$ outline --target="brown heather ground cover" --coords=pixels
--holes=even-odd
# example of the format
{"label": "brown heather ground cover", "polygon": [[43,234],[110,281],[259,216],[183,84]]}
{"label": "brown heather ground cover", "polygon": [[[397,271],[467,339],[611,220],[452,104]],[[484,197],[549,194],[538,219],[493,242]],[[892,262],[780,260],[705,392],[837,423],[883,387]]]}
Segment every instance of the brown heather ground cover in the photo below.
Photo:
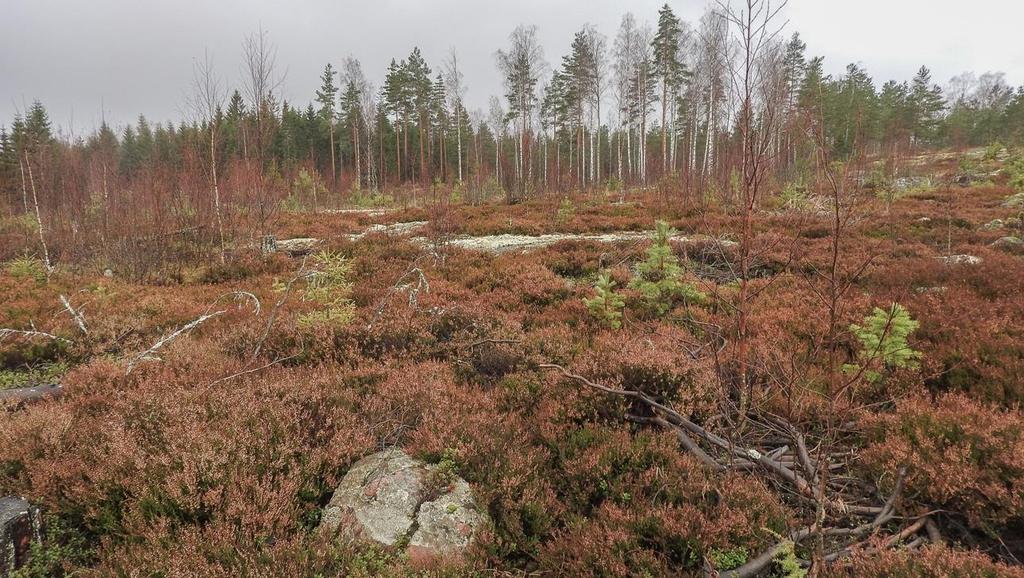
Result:
{"label": "brown heather ground cover", "polygon": [[[273,228],[278,237],[315,237],[350,260],[354,319],[341,326],[305,326],[298,320],[318,305],[274,289],[294,277],[303,260],[239,247],[225,261],[189,254],[152,263],[86,261],[62,266],[47,280],[0,273],[0,327],[35,327],[72,341],[8,339],[0,346],[1,369],[9,375],[58,364],[65,394],[0,418],[0,494],[22,494],[45,510],[50,536],[31,573],[95,576],[692,575],[741,565],[814,520],[806,503],[770,476],[746,468],[715,471],[681,448],[672,431],[625,418],[645,411],[629,399],[596,391],[539,365],[553,363],[610,388],[642,391],[712,431],[727,430],[722,372],[735,352],[712,337],[730,337],[734,250],[708,241],[674,245],[687,279],[711,298],[704,304],[679,304],[659,318],[642,308],[636,290],[626,288],[623,328],[607,329],[590,316],[583,301],[604,268],[624,287],[650,241],[611,244],[566,241],[528,254],[487,254],[444,247],[450,235],[648,230],[661,218],[683,233],[734,238],[738,221],[721,209],[686,210],[637,195],[620,204],[600,196],[574,198],[574,215],[562,219],[557,201],[418,208],[379,214],[283,214]],[[1002,185],[909,194],[889,206],[872,199],[850,229],[842,257],[848,264],[874,257],[844,303],[839,322],[844,360],[854,360],[859,343],[846,327],[897,301],[920,323],[909,344],[922,354],[919,368],[895,369],[878,382],[859,381],[851,390],[841,443],[845,475],[884,500],[903,482],[898,514],[829,567],[828,574],[851,576],[1022,576],[1020,568],[1004,564],[1024,554],[1024,338],[1024,259],[987,246],[1008,233],[979,226],[1014,213],[1000,204],[1012,192]],[[814,444],[831,420],[820,392],[826,373],[821,347],[828,319],[808,280],[828,260],[828,215],[777,209],[757,216],[759,294],[750,307],[753,408],[799,426]],[[439,567],[414,567],[395,552],[330,542],[313,531],[337,481],[358,458],[389,444],[431,462],[451,456],[495,522],[463,560]],[[426,220],[433,250],[384,233],[348,240],[371,224]],[[940,526],[944,543],[909,548],[886,539],[926,513]],[[226,311],[172,342],[128,373],[127,363],[168,333],[211,311]],[[82,334],[59,301],[62,294],[83,311],[89,334]],[[946,246],[983,259],[978,265],[945,265]],[[9,234],[5,259],[19,254],[32,238]],[[239,290],[255,295],[263,308],[235,298]],[[796,546],[796,556],[810,558],[811,542]]]}

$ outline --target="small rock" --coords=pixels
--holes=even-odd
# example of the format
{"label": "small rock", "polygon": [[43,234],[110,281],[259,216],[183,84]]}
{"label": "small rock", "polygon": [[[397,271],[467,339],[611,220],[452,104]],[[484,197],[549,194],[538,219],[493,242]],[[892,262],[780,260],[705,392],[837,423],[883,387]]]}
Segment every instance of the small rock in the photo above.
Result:
{"label": "small rock", "polygon": [[63,386],[60,384],[49,384],[36,386],[20,388],[0,389],[0,409],[10,409],[17,410],[22,408],[28,404],[48,398],[53,398],[60,397],[63,392]]}
{"label": "small rock", "polygon": [[945,264],[950,265],[976,265],[981,263],[982,259],[979,257],[963,254],[958,255],[942,256],[936,258]]}
{"label": "small rock", "polygon": [[113,269],[107,268],[103,270],[103,276],[107,278],[112,278],[114,275]]}
{"label": "small rock", "polygon": [[933,220],[929,217],[924,216],[926,217],[921,217],[917,219],[918,224],[919,223],[926,224],[931,222]]}
{"label": "small rock", "polygon": [[1003,228],[1005,226],[1005,222],[1001,219],[995,219],[983,225],[982,225],[981,229],[986,230],[994,230]]}
{"label": "small rock", "polygon": [[7,496],[0,499],[0,578],[6,578],[15,570],[24,566],[28,559],[30,546],[33,541],[39,540],[40,526],[38,512],[23,498]]}
{"label": "small rock", "polygon": [[1016,193],[1006,199],[1003,203],[1003,207],[1014,208],[1024,208],[1024,193]]}
{"label": "small rock", "polygon": [[402,235],[410,233],[419,229],[428,224],[428,221],[414,221],[410,222],[403,222],[388,224],[375,224],[370,226],[362,233],[348,235],[348,239],[352,241],[356,241],[370,234],[381,233],[391,235]]}
{"label": "small rock", "polygon": [[310,254],[320,243],[319,239],[311,238],[295,238],[293,239],[285,239],[276,241],[275,249],[285,253],[292,257],[304,256]]}
{"label": "small rock", "polygon": [[442,488],[435,488],[438,468],[412,458],[399,449],[391,449],[360,459],[344,476],[322,516],[320,529],[348,540],[368,540],[387,546],[403,543],[407,545],[409,555],[419,558],[458,555],[469,545],[476,533],[487,521],[487,516],[477,506],[468,483],[457,476]]}
{"label": "small rock", "polygon": [[1024,240],[1013,236],[1007,236],[1001,238],[990,244],[990,247],[1012,253],[1017,254],[1024,254]]}
{"label": "small rock", "polygon": [[458,479],[452,486],[451,490],[434,500],[421,505],[417,516],[418,528],[409,541],[409,552],[411,557],[430,557],[436,555],[456,554],[467,547],[482,519],[481,515],[477,510],[469,485],[464,480]]}

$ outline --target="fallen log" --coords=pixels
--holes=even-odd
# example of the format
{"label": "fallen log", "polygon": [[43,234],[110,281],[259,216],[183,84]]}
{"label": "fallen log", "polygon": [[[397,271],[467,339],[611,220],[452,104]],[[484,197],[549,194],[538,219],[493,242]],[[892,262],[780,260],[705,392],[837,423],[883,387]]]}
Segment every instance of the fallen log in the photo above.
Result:
{"label": "fallen log", "polygon": [[35,402],[48,398],[56,398],[63,394],[63,386],[60,384],[48,384],[31,387],[17,388],[0,390],[0,407],[8,409],[20,409],[26,405]]}

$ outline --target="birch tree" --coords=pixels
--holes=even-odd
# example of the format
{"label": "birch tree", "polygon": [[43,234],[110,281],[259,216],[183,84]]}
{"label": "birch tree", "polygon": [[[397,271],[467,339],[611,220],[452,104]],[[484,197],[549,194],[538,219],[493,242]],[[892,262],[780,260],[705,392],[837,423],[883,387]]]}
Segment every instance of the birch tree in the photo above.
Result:
{"label": "birch tree", "polygon": [[531,130],[534,110],[537,103],[537,86],[544,67],[543,52],[538,40],[536,26],[521,26],[514,30],[509,39],[510,45],[509,50],[499,50],[496,56],[498,66],[504,77],[505,86],[510,118],[515,120],[518,131],[516,147],[516,186],[520,195],[525,195],[527,183],[532,177],[532,165],[529,161]]}
{"label": "birch tree", "polygon": [[749,408],[752,390],[749,344],[749,329],[750,302],[753,296],[750,286],[754,238],[753,220],[771,161],[771,148],[778,116],[779,75],[772,73],[778,69],[780,51],[773,49],[773,40],[779,31],[773,24],[786,1],[774,4],[769,0],[745,0],[737,10],[729,4],[719,4],[721,18],[731,26],[738,53],[735,58],[729,59],[731,84],[738,98],[738,115],[736,122],[741,144],[741,176],[739,185],[741,227],[738,246],[739,260],[738,294],[735,308],[737,321],[736,338],[738,381],[736,388],[738,394],[740,420],[744,419]]}
{"label": "birch tree", "polygon": [[197,121],[205,128],[207,133],[208,171],[213,198],[220,252],[221,263],[225,261],[225,237],[223,212],[218,177],[218,159],[217,154],[222,105],[226,95],[221,82],[215,73],[212,60],[208,52],[205,52],[203,60],[193,62],[193,93],[190,104]]}
{"label": "birch tree", "polygon": [[453,47],[450,52],[447,60],[444,65],[444,78],[449,104],[456,118],[456,136],[458,161],[457,162],[457,178],[460,185],[463,181],[463,129],[462,125],[463,117],[463,100],[467,90],[465,85],[463,73],[459,67],[457,53]]}

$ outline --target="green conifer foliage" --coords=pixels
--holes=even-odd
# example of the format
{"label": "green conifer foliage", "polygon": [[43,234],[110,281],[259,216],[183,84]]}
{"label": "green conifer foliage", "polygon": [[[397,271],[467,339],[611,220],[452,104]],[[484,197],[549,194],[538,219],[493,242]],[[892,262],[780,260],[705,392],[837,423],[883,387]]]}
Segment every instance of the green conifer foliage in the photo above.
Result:
{"label": "green conifer foliage", "polygon": [[901,304],[894,303],[889,309],[875,308],[871,314],[865,318],[863,325],[852,324],[849,329],[861,342],[861,349],[858,354],[859,364],[847,364],[843,369],[848,373],[854,373],[864,368],[863,374],[865,379],[874,384],[883,378],[882,370],[901,368],[917,368],[922,353],[911,348],[907,339],[919,326],[919,322],[911,318],[909,313]]}
{"label": "green conifer foliage", "polygon": [[592,316],[602,324],[613,329],[621,328],[622,312],[624,305],[624,299],[614,291],[615,283],[608,272],[601,272],[595,286],[595,297],[583,300]]}
{"label": "green conifer foliage", "polygon": [[641,292],[645,308],[657,317],[665,315],[677,303],[703,303],[707,297],[691,284],[682,281],[683,270],[672,250],[669,240],[677,233],[665,221],[657,221],[655,231],[654,242],[647,252],[647,259],[636,266],[637,275],[631,283],[631,287]]}

